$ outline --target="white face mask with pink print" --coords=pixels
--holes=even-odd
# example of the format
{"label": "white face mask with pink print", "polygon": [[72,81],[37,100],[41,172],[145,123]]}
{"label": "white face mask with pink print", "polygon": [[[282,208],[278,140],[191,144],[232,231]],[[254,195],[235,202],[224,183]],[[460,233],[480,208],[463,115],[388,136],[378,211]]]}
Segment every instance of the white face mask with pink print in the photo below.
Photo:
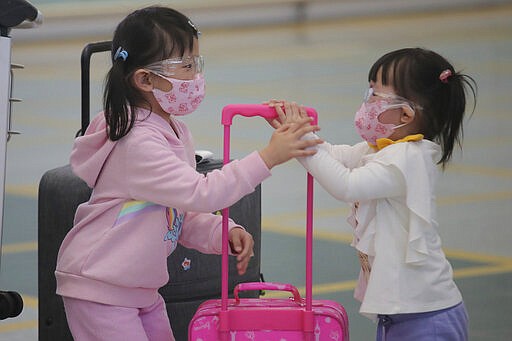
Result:
{"label": "white face mask with pink print", "polygon": [[[355,119],[355,127],[360,136],[369,143],[376,145],[377,138],[387,138],[392,135],[395,129],[405,126],[407,123],[396,125],[390,123],[386,124],[379,121],[379,116],[384,112],[393,108],[383,100],[379,100],[374,102],[366,102],[361,105],[360,109],[356,112]],[[399,106],[393,107],[398,109]]]}
{"label": "white face mask with pink print", "polygon": [[413,107],[421,109],[421,107],[412,103],[406,99],[396,95],[375,92],[373,88],[369,88],[366,92],[363,103],[360,108],[356,113],[355,118],[355,127],[360,136],[365,140],[375,146],[377,139],[390,137],[395,130],[408,124],[406,123],[395,125],[391,123],[383,123],[379,121],[379,116],[386,111],[399,108],[408,108],[414,116],[415,114]]}
{"label": "white face mask with pink print", "polygon": [[205,84],[204,75],[198,74],[193,80],[181,80],[167,77],[160,75],[159,76],[169,81],[172,85],[172,89],[169,91],[163,91],[156,88],[152,90],[153,94],[163,110],[169,114],[179,116],[187,115],[197,109],[205,95]]}

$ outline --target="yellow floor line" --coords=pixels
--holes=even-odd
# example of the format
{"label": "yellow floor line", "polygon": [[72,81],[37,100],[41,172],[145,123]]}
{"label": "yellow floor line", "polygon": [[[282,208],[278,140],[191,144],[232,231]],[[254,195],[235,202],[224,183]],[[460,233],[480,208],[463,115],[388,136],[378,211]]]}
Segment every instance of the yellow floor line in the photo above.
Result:
{"label": "yellow floor line", "polygon": [[[335,282],[331,283],[315,284],[313,287],[313,295],[328,294],[337,292],[350,291],[354,289],[356,285],[356,280],[350,280],[348,281]],[[272,298],[282,298],[290,296],[290,294],[286,292],[272,291],[265,291],[265,297]],[[302,296],[306,295],[305,294],[305,287],[297,287]]]}
{"label": "yellow floor line", "polygon": [[[491,264],[486,266],[478,266],[459,269],[454,270],[454,278],[459,279],[473,277],[479,277],[487,275],[493,275],[512,272],[512,265],[493,265]],[[354,290],[358,281],[355,280],[344,281],[318,284],[313,285],[313,295],[330,294],[338,292],[349,291]],[[289,294],[285,292],[267,291],[264,297],[275,298],[289,297]],[[305,292],[305,287],[299,287],[298,289],[302,296]]]}
{"label": "yellow floor line", "polygon": [[10,254],[15,253],[30,252],[37,251],[38,247],[38,242],[36,241],[32,241],[34,242],[13,243],[9,244],[4,244],[2,247],[2,254]]}
{"label": "yellow floor line", "polygon": [[465,194],[439,197],[437,201],[438,205],[457,205],[471,203],[490,201],[507,200],[512,199],[512,191],[501,191],[499,192],[491,192],[483,193]]}
{"label": "yellow floor line", "polygon": [[[485,192],[481,192],[469,194],[465,194],[444,196],[440,196],[437,198],[437,202],[440,206],[458,204],[462,204],[478,202],[485,202],[512,199],[512,191],[505,190],[507,191]],[[301,221],[305,221],[305,216],[304,212],[288,211],[288,212],[277,214],[270,217],[266,217],[262,219],[263,225],[267,224],[270,225],[275,225],[274,222],[284,223],[282,221],[294,222]],[[341,206],[340,208],[320,209],[315,208],[315,217],[318,218],[334,217],[339,216],[342,220],[348,213],[350,209],[345,206]],[[502,176],[508,176],[504,170]]]}
{"label": "yellow floor line", "polygon": [[499,274],[512,272],[512,266],[508,265],[507,266],[499,265],[495,265],[489,264],[491,265],[483,266],[471,267],[459,269],[454,269],[454,278],[459,279],[463,278],[476,277],[480,277]]}
{"label": "yellow floor line", "polygon": [[512,169],[508,168],[485,167],[473,165],[455,164],[451,164],[447,167],[447,171],[460,173],[461,172],[473,174],[484,175],[492,177],[505,178],[512,178]]}
{"label": "yellow floor line", "polygon": [[483,263],[489,263],[498,264],[506,266],[512,266],[512,258],[508,257],[491,255],[479,253],[465,251],[461,250],[449,249],[445,250],[445,254],[450,258],[460,259],[467,261]]}
{"label": "yellow floor line", "polygon": [[[20,331],[20,330],[37,329],[38,327],[38,320],[20,320],[15,318],[13,319],[3,321],[0,325],[0,334],[4,333]],[[38,308],[38,299],[32,296],[22,295],[23,302],[24,308],[29,308],[37,310]]]}
{"label": "yellow floor line", "polygon": [[[487,266],[477,266],[454,270],[454,278],[459,279],[473,277],[478,277],[488,275],[492,275],[512,272],[512,266],[495,265],[491,265]],[[334,282],[330,283],[316,284],[313,287],[313,295],[330,294],[339,292],[355,290],[356,284],[356,280],[351,280],[347,281]],[[279,298],[288,297],[290,293],[283,292],[267,291],[264,297]],[[298,288],[298,289],[302,296],[305,292],[305,287]]]}
{"label": "yellow floor line", "polygon": [[32,185],[28,184],[24,185],[8,185],[8,183],[5,187],[5,193],[11,195],[16,195],[30,198],[34,198],[37,199],[38,195],[38,185]]}
{"label": "yellow floor line", "polygon": [[13,320],[13,322],[7,322],[0,324],[0,334],[5,333],[23,330],[32,329],[37,329],[38,327],[38,322],[37,320],[33,320],[19,321]]}
{"label": "yellow floor line", "polygon": [[[450,258],[466,261],[482,263],[485,265],[465,268],[455,271],[456,276],[465,277],[499,273],[512,272],[512,258],[500,256],[489,255],[458,250],[445,249],[445,254]],[[297,237],[305,237],[305,233],[304,229],[280,224],[273,220],[262,220],[262,230]],[[338,242],[345,244],[350,244],[352,240],[352,235],[348,233],[337,233],[333,232],[316,230],[313,235],[315,239]]]}
{"label": "yellow floor line", "polygon": [[28,307],[34,309],[38,309],[38,298],[36,297],[26,295],[22,295],[22,296],[24,307]]}
{"label": "yellow floor line", "polygon": [[[262,223],[262,230],[292,236],[301,237],[305,237],[305,230],[297,227],[283,225],[281,224],[277,225],[276,223],[270,225],[265,219]],[[352,235],[347,233],[339,233],[326,231],[316,230],[313,233],[315,239],[319,239],[323,240],[334,241],[343,243],[348,244],[352,241]]]}

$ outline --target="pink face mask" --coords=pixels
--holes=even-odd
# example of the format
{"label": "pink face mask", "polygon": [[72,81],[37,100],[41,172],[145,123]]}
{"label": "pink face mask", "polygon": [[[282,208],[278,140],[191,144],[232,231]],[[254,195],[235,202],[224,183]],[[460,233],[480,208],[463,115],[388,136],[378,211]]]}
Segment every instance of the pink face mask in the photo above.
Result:
{"label": "pink face mask", "polygon": [[403,126],[407,124],[406,123],[398,125],[381,123],[378,118],[384,112],[388,110],[402,107],[402,104],[390,104],[385,100],[377,100],[372,102],[364,102],[356,113],[355,118],[355,127],[360,136],[369,143],[376,145],[376,140],[380,138],[387,138],[393,134],[394,130]]}
{"label": "pink face mask", "polygon": [[169,81],[172,85],[172,89],[167,92],[155,88],[152,90],[155,97],[163,110],[171,115],[182,116],[193,112],[201,103],[205,95],[205,84],[204,75],[198,74],[193,80],[182,80],[166,77],[159,75],[161,77]]}

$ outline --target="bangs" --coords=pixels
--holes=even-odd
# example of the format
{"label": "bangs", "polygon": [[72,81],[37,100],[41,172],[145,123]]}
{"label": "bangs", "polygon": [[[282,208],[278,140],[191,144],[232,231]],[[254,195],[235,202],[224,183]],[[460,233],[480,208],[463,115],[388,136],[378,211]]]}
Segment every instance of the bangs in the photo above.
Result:
{"label": "bangs", "polygon": [[146,60],[145,64],[152,63],[172,57],[182,57],[188,51],[192,51],[194,44],[194,38],[198,38],[198,33],[195,27],[190,24],[190,20],[185,16],[180,13],[168,8],[160,7],[150,7],[140,11],[146,23],[140,26],[148,28],[152,33],[143,38],[152,41],[146,55],[152,60]]}
{"label": "bangs", "polygon": [[414,79],[412,73],[412,64],[414,63],[414,59],[411,55],[411,49],[403,49],[388,53],[378,59],[370,69],[368,77],[368,81],[376,82],[379,71],[381,71],[381,81],[383,85],[393,87],[397,95],[414,101],[413,82],[410,80]]}
{"label": "bangs", "polygon": [[186,51],[192,51],[194,42],[194,35],[190,34],[190,33],[183,30],[177,30],[175,27],[172,31],[170,30],[165,30],[158,26],[154,29],[158,30],[155,35],[157,38],[158,44],[154,47],[158,48],[159,52],[155,53],[158,55],[158,60],[154,60],[157,61],[165,59],[171,57],[183,57]]}

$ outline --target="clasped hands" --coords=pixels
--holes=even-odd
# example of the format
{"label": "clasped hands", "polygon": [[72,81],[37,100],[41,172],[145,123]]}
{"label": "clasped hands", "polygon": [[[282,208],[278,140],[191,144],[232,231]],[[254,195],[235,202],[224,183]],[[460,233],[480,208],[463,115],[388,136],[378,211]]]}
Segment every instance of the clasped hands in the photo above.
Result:
{"label": "clasped hands", "polygon": [[275,108],[278,115],[276,118],[268,119],[267,118],[267,122],[275,129],[279,128],[286,124],[299,124],[305,120],[308,116],[304,106],[298,104],[294,102],[290,102],[285,100],[280,100],[272,99],[263,103],[263,104]]}

